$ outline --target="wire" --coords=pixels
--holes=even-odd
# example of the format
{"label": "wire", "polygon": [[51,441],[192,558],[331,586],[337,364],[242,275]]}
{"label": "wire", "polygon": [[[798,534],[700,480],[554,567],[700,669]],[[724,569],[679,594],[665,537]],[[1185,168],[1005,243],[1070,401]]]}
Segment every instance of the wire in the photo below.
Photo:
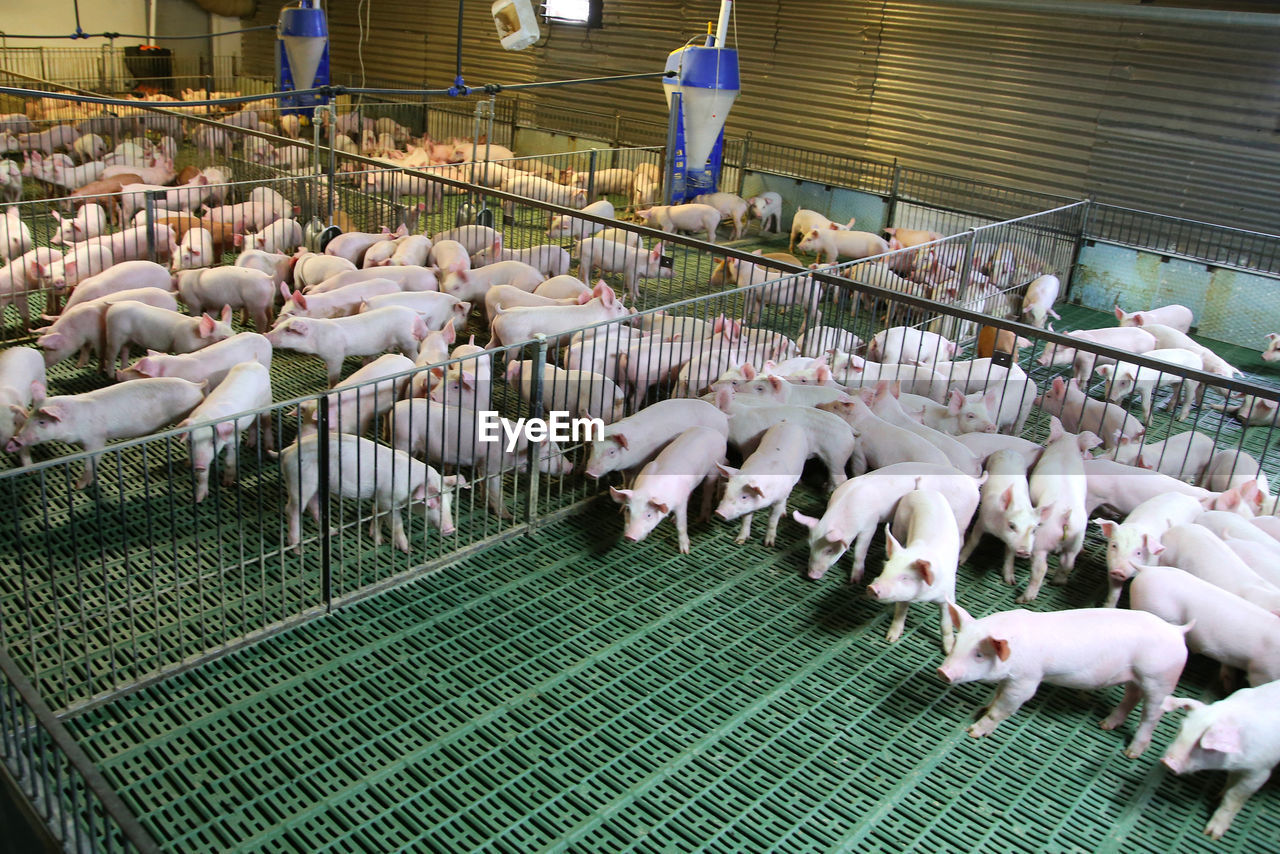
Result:
{"label": "wire", "polygon": [[[3,34],[4,39],[65,39],[76,40],[96,38],[105,38],[111,40],[122,38],[128,38],[147,39],[146,34],[138,34],[114,32],[104,32],[100,33],[82,33],[41,35],[37,34]],[[213,38],[265,30],[276,30],[275,25],[264,25],[223,32],[186,35],[167,35],[163,38],[173,40]]]}
{"label": "wire", "polygon": [[360,84],[362,88],[366,83],[366,71],[363,56],[363,46],[366,39],[366,28],[370,28],[370,22],[365,19],[371,15],[371,6],[368,0],[359,0],[357,7],[358,38],[357,47],[357,55],[360,72]]}

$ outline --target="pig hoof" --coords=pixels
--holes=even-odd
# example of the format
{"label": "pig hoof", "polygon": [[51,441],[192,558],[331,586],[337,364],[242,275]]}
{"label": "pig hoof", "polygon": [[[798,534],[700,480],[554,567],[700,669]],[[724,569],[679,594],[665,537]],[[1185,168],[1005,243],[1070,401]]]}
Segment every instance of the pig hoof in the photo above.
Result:
{"label": "pig hoof", "polygon": [[764,544],[766,547],[770,547],[774,546],[776,542],[776,538],[769,537],[764,540]]}
{"label": "pig hoof", "polygon": [[[744,544],[748,541],[748,537],[739,536],[734,539],[735,544]],[[766,546],[771,543],[766,542]]]}
{"label": "pig hoof", "polygon": [[1141,747],[1132,745],[1125,749],[1124,754],[1128,759],[1135,759],[1140,757],[1145,751],[1147,745],[1139,746]]}
{"label": "pig hoof", "polygon": [[1069,575],[1062,575],[1056,574],[1051,578],[1050,583],[1055,586],[1063,586],[1067,584],[1069,580]]}
{"label": "pig hoof", "polygon": [[[1107,731],[1115,730],[1122,722],[1122,720],[1118,720],[1113,717],[1109,717],[1099,722],[1100,728]],[[1126,751],[1127,756],[1128,751]]]}
{"label": "pig hoof", "polygon": [[891,628],[886,634],[886,639],[889,643],[893,643],[899,640],[902,634],[902,629],[895,630]]}
{"label": "pig hoof", "polygon": [[1019,604],[1026,604],[1032,602],[1037,598],[1037,594],[1029,594],[1025,592],[1016,597],[1015,602]]}

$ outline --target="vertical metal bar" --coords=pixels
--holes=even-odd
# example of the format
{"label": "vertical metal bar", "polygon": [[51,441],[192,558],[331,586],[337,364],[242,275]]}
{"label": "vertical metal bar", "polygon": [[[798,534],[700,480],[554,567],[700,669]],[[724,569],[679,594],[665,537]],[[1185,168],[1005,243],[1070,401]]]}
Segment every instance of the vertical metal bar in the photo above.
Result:
{"label": "vertical metal bar", "polygon": [[893,164],[892,178],[885,224],[887,226],[893,226],[897,223],[895,220],[901,183],[901,168],[895,157]]}
{"label": "vertical metal bar", "polygon": [[1089,230],[1090,221],[1093,211],[1094,197],[1091,195],[1082,202],[1083,206],[1079,232],[1076,237],[1070,265],[1068,269],[1068,277],[1065,283],[1061,298],[1064,302],[1068,300],[1078,270],[1079,262]]}
{"label": "vertical metal bar", "polygon": [[595,176],[597,165],[598,149],[592,148],[589,153],[588,177],[587,188],[587,200],[590,201],[594,196]]}
{"label": "vertical metal bar", "polygon": [[[541,418],[543,413],[544,374],[547,363],[548,348],[546,336],[541,333],[536,335],[537,347],[536,356],[533,360],[533,374],[531,384],[529,418]],[[527,453],[529,461],[529,481],[526,505],[526,522],[531,526],[535,523],[538,516],[537,509],[539,492],[540,472],[538,462],[541,458],[542,450],[541,443],[535,443],[531,441]]]}
{"label": "vertical metal bar", "polygon": [[325,394],[318,398],[317,405],[318,496],[320,517],[319,525],[320,529],[322,598],[326,608],[332,610],[333,605],[332,588],[330,510],[330,470],[329,395]]}
{"label": "vertical metal bar", "polygon": [[665,204],[672,204],[673,200],[677,134],[679,118],[682,108],[682,94],[676,91],[672,97],[668,120],[664,174],[663,200]]}
{"label": "vertical metal bar", "polygon": [[744,191],[745,177],[749,161],[749,154],[752,138],[752,134],[749,130],[741,142],[738,176],[737,191],[737,195],[742,196]]}
{"label": "vertical metal bar", "polygon": [[147,190],[144,195],[147,248],[147,257],[151,262],[156,262],[156,251],[155,214],[157,197],[161,195],[161,191]]}
{"label": "vertical metal bar", "polygon": [[335,205],[336,169],[336,153],[334,145],[337,132],[336,123],[337,117],[336,104],[332,101],[327,105],[330,119],[329,134],[329,153],[327,177],[328,181],[328,198],[326,214],[327,221],[330,226],[334,223]]}

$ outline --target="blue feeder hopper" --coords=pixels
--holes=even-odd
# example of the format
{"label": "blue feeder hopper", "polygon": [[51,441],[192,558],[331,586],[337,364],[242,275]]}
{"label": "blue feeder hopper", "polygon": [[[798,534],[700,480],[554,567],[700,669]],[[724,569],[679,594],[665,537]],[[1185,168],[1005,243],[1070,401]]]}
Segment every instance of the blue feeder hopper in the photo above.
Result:
{"label": "blue feeder hopper", "polygon": [[[330,84],[327,20],[324,11],[318,7],[318,0],[299,0],[299,5],[282,9],[277,23],[277,66],[280,91],[299,91]],[[315,95],[292,95],[281,98],[281,112],[310,115],[313,108],[328,102],[326,97]]]}

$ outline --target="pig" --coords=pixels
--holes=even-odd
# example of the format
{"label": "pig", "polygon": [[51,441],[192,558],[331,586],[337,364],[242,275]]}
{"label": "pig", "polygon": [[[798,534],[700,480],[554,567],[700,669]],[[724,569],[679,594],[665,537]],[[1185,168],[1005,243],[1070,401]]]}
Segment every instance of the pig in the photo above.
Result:
{"label": "pig", "polygon": [[931,490],[913,490],[901,498],[894,513],[892,525],[885,525],[886,560],[881,573],[867,588],[868,597],[881,601],[895,603],[895,612],[885,639],[891,643],[901,638],[910,602],[937,602],[942,606],[941,633],[943,652],[950,652],[954,644],[953,629],[949,605],[954,599],[960,535],[950,505],[941,493]]}
{"label": "pig", "polygon": [[[669,382],[698,350],[699,342],[678,339],[670,342],[657,340],[651,336],[629,342],[622,351],[613,354],[616,376],[629,386],[633,408],[640,408],[650,389],[656,384]],[[604,359],[608,360],[609,354],[599,339],[594,338],[586,345],[589,355],[596,356],[598,351],[604,351]]]}
{"label": "pig", "polygon": [[1149,469],[1198,485],[1213,456],[1216,447],[1213,438],[1192,429],[1172,436],[1162,442],[1141,443],[1122,436],[1116,446],[1100,456],[1126,464]]}
{"label": "pig", "polygon": [[897,399],[891,394],[888,383],[882,380],[877,385],[873,391],[862,391],[862,397],[874,414],[894,425],[905,429],[927,440],[945,454],[952,465],[963,472],[976,476],[980,474],[981,468],[972,453],[952,437],[914,421],[902,408]]}
{"label": "pig", "polygon": [[798,246],[799,252],[819,254],[827,264],[835,263],[838,258],[861,259],[889,252],[889,245],[883,238],[869,232],[831,229],[811,228]]}
{"label": "pig", "polygon": [[47,285],[55,290],[60,290],[77,285],[80,281],[88,279],[101,273],[113,266],[114,257],[107,247],[86,242],[73,245],[61,259],[55,258],[47,270]]}
{"label": "pig", "polygon": [[379,266],[425,266],[432,246],[430,239],[424,235],[416,235],[410,234],[399,237],[393,242],[394,250],[391,256]]}
{"label": "pig", "polygon": [[1260,516],[1247,519],[1250,523],[1280,543],[1280,517],[1272,516]]}
{"label": "pig", "polygon": [[1268,610],[1280,610],[1280,589],[1268,583],[1242,560],[1223,542],[1205,528],[1194,524],[1179,524],[1169,528],[1162,538],[1164,549],[1159,555],[1158,565],[1178,568]]}
{"label": "pig", "polygon": [[1221,412],[1226,412],[1245,426],[1263,426],[1275,423],[1277,419],[1277,414],[1280,410],[1280,404],[1275,401],[1252,395],[1242,395],[1241,401],[1237,404],[1216,404],[1210,403],[1208,407]]}
{"label": "pig", "polygon": [[533,294],[553,299],[576,298],[581,295],[590,293],[592,288],[579,279],[569,275],[558,275],[545,280],[536,287]]}
{"label": "pig", "polygon": [[[575,418],[598,418],[607,425],[619,420],[625,416],[625,397],[613,381],[602,375],[582,371],[568,370],[544,364],[542,386],[542,406],[547,411],[567,411]],[[507,367],[506,379],[509,384],[519,383],[518,390],[524,401],[532,401],[533,391],[532,360],[512,361]]]}
{"label": "pig", "polygon": [[642,278],[672,278],[672,269],[661,265],[663,245],[659,243],[647,253],[641,248],[605,240],[599,236],[582,240],[578,248],[580,254],[579,275],[583,280],[589,281],[597,268],[604,272],[622,273],[628,293],[633,301],[639,300],[638,280]]}
{"label": "pig", "polygon": [[408,266],[383,266],[376,268],[343,271],[318,284],[309,286],[307,290],[308,295],[324,294],[343,289],[354,284],[375,279],[396,282],[404,292],[438,291],[438,283],[435,275],[430,269]]}
{"label": "pig", "polygon": [[[546,235],[551,239],[569,237],[580,241],[605,228],[604,224],[565,215],[556,215],[552,219]],[[602,199],[582,208],[581,213],[607,219],[615,219],[615,209],[610,201]]]}
{"label": "pig", "polygon": [[134,260],[149,260],[148,256],[154,254],[155,260],[163,262],[172,258],[177,251],[177,243],[174,231],[169,225],[156,224],[153,230],[153,243],[149,248],[148,241],[148,228],[144,226],[136,226],[107,235],[101,235],[68,247],[73,250],[78,246],[89,244],[96,244],[109,249],[115,262]]}
{"label": "pig", "polygon": [[1266,346],[1260,355],[1262,360],[1270,362],[1280,360],[1280,333],[1269,333],[1265,338]]}
{"label": "pig", "polygon": [[433,239],[432,247],[429,253],[428,260],[436,269],[441,277],[463,273],[470,269],[470,255],[465,245],[458,241],[447,239],[443,239],[438,236]]}
{"label": "pig", "polygon": [[682,204],[678,205],[659,205],[637,211],[637,215],[643,224],[664,231],[674,233],[678,231],[688,233],[705,232],[707,241],[714,244],[716,240],[716,231],[721,219],[720,211],[710,205],[702,204]]}
{"label": "pig", "polygon": [[985,533],[996,536],[1005,543],[1005,551],[1002,572],[1002,580],[1011,586],[1015,583],[1014,564],[1015,557],[1027,558],[1031,556],[1039,520],[1031,501],[1027,476],[1029,461],[1022,451],[1006,449],[991,454],[986,460],[986,479],[982,486],[978,518],[970,532],[958,559],[962,562],[967,561]]}
{"label": "pig", "polygon": [[808,235],[813,229],[834,230],[849,230],[855,223],[857,218],[851,218],[847,224],[841,225],[833,222],[823,215],[811,209],[797,208],[792,220],[790,228],[790,239],[788,251],[794,253],[797,239]]}
{"label": "pig", "polygon": [[339,235],[332,239],[325,248],[324,253],[331,256],[346,258],[357,268],[361,267],[365,255],[368,250],[378,243],[392,240],[399,235],[386,232],[377,234],[358,232],[348,232]]}
{"label": "pig", "polygon": [[576,328],[628,316],[630,312],[607,285],[600,283],[593,289],[591,299],[577,305],[549,306],[537,306],[504,310],[500,308],[491,325],[491,337],[486,349],[528,340],[539,334],[546,335],[550,341],[557,341],[567,332]]}
{"label": "pig", "polygon": [[502,284],[510,285],[531,293],[545,278],[537,268],[519,261],[501,261],[476,270],[467,270],[446,273],[440,281],[440,289],[458,298],[474,302],[480,300],[489,288]]}
{"label": "pig", "polygon": [[1213,492],[1223,492],[1239,486],[1245,483],[1256,482],[1260,491],[1265,495],[1269,492],[1268,480],[1258,461],[1246,451],[1236,448],[1215,451],[1204,469],[1200,485]]}
{"label": "pig", "polygon": [[721,463],[717,468],[727,481],[723,496],[715,514],[726,521],[744,518],[735,543],[742,544],[748,541],[755,511],[771,506],[764,546],[775,545],[778,524],[786,509],[786,504],[792,490],[800,478],[809,449],[808,431],[802,426],[793,422],[783,421],[769,428],[759,440],[757,448],[744,462],[741,468],[735,469]]}
{"label": "pig", "polygon": [[317,254],[300,250],[295,254],[292,272],[294,285],[308,293],[313,292],[313,286],[323,283],[328,279],[357,269],[356,265],[348,259],[338,256]]}
{"label": "pig", "polygon": [[1130,313],[1124,312],[1117,304],[1114,308],[1116,319],[1121,327],[1143,327],[1153,324],[1157,324],[1170,327],[1184,333],[1188,333],[1195,319],[1192,310],[1183,305],[1173,304],[1158,308]]}
{"label": "pig", "polygon": [[1046,412],[1062,421],[1065,429],[1092,432],[1100,438],[1105,449],[1116,448],[1123,437],[1127,437],[1132,441],[1144,435],[1146,429],[1141,422],[1124,408],[1092,399],[1083,394],[1075,378],[1065,383],[1061,377],[1054,377],[1049,391],[1035,399],[1035,404]]}
{"label": "pig", "polygon": [[652,206],[658,198],[660,187],[660,180],[652,179],[644,174],[637,173],[634,178],[629,197],[629,205],[631,209]]}
{"label": "pig", "polygon": [[[448,493],[455,488],[465,488],[465,479],[457,476],[442,477],[432,468],[405,453],[367,439],[346,434],[333,434],[328,437],[329,464],[331,491],[344,498],[373,499],[370,533],[376,547],[382,544],[382,515],[389,514],[392,541],[395,547],[406,554],[410,549],[401,511],[412,503],[425,502],[428,508],[427,520],[445,536],[455,533]],[[281,476],[287,491],[286,513],[289,545],[297,547],[301,539],[301,512],[306,506],[319,521],[318,490],[318,463],[320,435],[314,434],[300,439],[280,453]]]}
{"label": "pig", "polygon": [[43,357],[47,367],[52,367],[75,353],[79,353],[78,367],[86,366],[90,355],[103,358],[105,313],[112,303],[138,301],[161,309],[177,312],[177,301],[171,293],[155,288],[140,288],[135,290],[119,291],[106,297],[79,303],[65,310],[50,326],[43,330],[36,342],[44,351]]}
{"label": "pig", "polygon": [[687,527],[687,503],[692,492],[699,482],[703,484],[703,517],[709,517],[717,472],[717,464],[725,462],[726,438],[717,431],[707,427],[695,426],[686,429],[643,468],[630,489],[609,488],[614,501],[624,507],[624,537],[634,542],[642,540],[669,514],[673,514],[678,536],[679,553],[686,554],[691,551]]}
{"label": "pig", "polygon": [[945,406],[922,397],[908,406],[904,406],[904,411],[914,419],[919,415],[918,420],[925,426],[953,437],[966,433],[978,432],[997,433],[997,426],[990,413],[1000,403],[995,390],[964,395],[957,389],[952,389]]}
{"label": "pig", "polygon": [[136,344],[148,349],[180,354],[192,352],[229,337],[234,334],[230,324],[231,307],[225,307],[219,321],[207,313],[197,317],[186,317],[175,312],[136,301],[111,303],[103,316],[105,345],[101,366],[103,373],[114,372],[117,360],[121,360],[122,367],[128,363],[130,346]]}
{"label": "pig", "polygon": [[194,228],[188,230],[178,245],[178,250],[171,261],[171,268],[174,272],[212,266],[216,259],[214,255],[213,236],[206,228]]}
{"label": "pig", "polygon": [[488,289],[484,294],[485,315],[490,325],[499,311],[507,311],[511,309],[539,306],[578,305],[580,298],[584,303],[590,300],[590,292],[578,298],[553,299],[539,296],[511,285],[498,285]]}
{"label": "pig", "polygon": [[11,303],[17,307],[25,329],[30,323],[29,295],[33,292],[45,289],[56,265],[62,260],[57,251],[46,247],[36,247],[13,260],[6,267],[0,267],[0,310]]}
{"label": "pig", "polygon": [[245,236],[242,241],[245,248],[255,249],[274,254],[292,254],[303,243],[303,228],[294,218],[276,220],[259,233]]}
{"label": "pig", "polygon": [[1201,356],[1205,371],[1229,378],[1242,375],[1241,371],[1228,363],[1209,348],[1197,343],[1185,333],[1168,325],[1148,322],[1141,328],[1155,339],[1159,348],[1166,349],[1184,349]]}
{"label": "pig", "polygon": [[804,312],[804,325],[820,324],[822,319],[821,304],[822,286],[809,275],[789,275],[779,279],[783,275],[780,270],[755,263],[746,263],[733,259],[724,259],[725,268],[730,271],[738,287],[754,287],[744,294],[745,316],[750,323],[759,324],[764,305],[774,306],[784,309],[794,306]]}
{"label": "pig", "polygon": [[910,462],[891,465],[872,473],[853,478],[840,485],[831,495],[822,519],[816,519],[795,511],[792,515],[795,521],[809,529],[808,539],[810,550],[807,574],[810,579],[820,579],[852,545],[854,550],[851,581],[857,582],[862,576],[867,552],[878,526],[890,520],[899,499],[914,489],[936,490],[945,496],[954,514],[957,530],[965,530],[979,504],[979,488],[977,480],[949,466]]}
{"label": "pig", "polygon": [[[395,305],[407,307],[419,313],[429,330],[439,330],[451,321],[457,329],[464,326],[471,309],[471,303],[459,300],[448,294],[428,291],[422,292],[411,292],[389,291],[381,294],[371,294],[363,299],[360,311],[375,310],[384,306]],[[332,295],[337,296],[345,292],[339,291]],[[361,285],[353,285],[353,289]]]}
{"label": "pig", "polygon": [[1174,626],[1148,613],[1110,609],[1078,609],[1046,613],[1018,610],[998,612],[976,620],[959,606],[951,604],[951,617],[958,629],[954,647],[937,672],[949,685],[978,681],[997,682],[996,694],[982,717],[967,729],[971,737],[984,737],[1032,697],[1041,682],[1078,689],[1099,689],[1122,683],[1126,686],[1124,697],[1114,711],[1100,725],[1108,731],[1120,726],[1140,700],[1144,703],[1141,721],[1124,753],[1134,759],[1144,752],[1163,713],[1163,702],[1175,688],[1186,661],[1185,626]]}
{"label": "pig", "polygon": [[[334,391],[328,395],[328,422],[332,431],[363,436],[375,420],[390,409],[402,396],[414,364],[413,360],[399,354],[388,353],[376,359],[333,386]],[[311,400],[299,404],[298,411],[302,418],[301,431],[308,432],[318,429],[319,401]]]}
{"label": "pig", "polygon": [[991,455],[999,451],[1006,450],[1015,451],[1025,459],[1028,468],[1032,467],[1038,460],[1043,450],[1042,446],[1021,437],[1001,434],[977,433],[957,435],[956,440],[969,449],[984,466]]}
{"label": "pig", "polygon": [[209,467],[226,451],[226,461],[223,474],[223,486],[230,486],[236,479],[241,434],[250,431],[246,445],[253,448],[260,440],[269,451],[272,437],[268,412],[254,412],[239,418],[223,419],[253,410],[267,409],[273,404],[269,368],[255,360],[234,365],[223,380],[177,427],[189,427],[186,437],[196,481],[194,498],[198,504],[208,496]]}
{"label": "pig", "polygon": [[797,338],[797,345],[802,356],[817,358],[834,351],[854,352],[861,346],[862,342],[856,335],[846,330],[829,326],[812,326]]}
{"label": "pig", "polygon": [[[305,294],[300,291],[290,293],[283,283],[279,287],[286,300],[276,320],[277,326],[291,317],[311,317],[325,319],[350,316],[357,313],[371,300],[387,295],[399,296],[404,295],[398,284],[387,279],[371,279],[328,292]],[[379,303],[369,308],[381,308],[383,304]]]}
{"label": "pig", "polygon": [[912,229],[900,227],[887,227],[882,230],[890,240],[895,240],[901,245],[897,248],[907,248],[944,239],[944,235],[938,231],[919,229]]}
{"label": "pig", "polygon": [[1045,274],[1031,281],[1027,286],[1021,306],[1021,316],[1025,321],[1038,328],[1044,328],[1048,317],[1061,320],[1060,315],[1053,310],[1053,305],[1059,296],[1060,280],[1056,276]]}
{"label": "pig", "polygon": [[1148,564],[1164,550],[1161,539],[1171,526],[1193,522],[1205,511],[1201,502],[1194,497],[1175,493],[1168,493],[1155,496],[1143,502],[1127,515],[1122,523],[1104,519],[1092,519],[1107,539],[1108,592],[1103,607],[1116,607],[1124,582],[1132,578],[1140,565]]}
{"label": "pig", "polygon": [[490,246],[500,238],[499,232],[490,227],[474,224],[466,224],[431,235],[433,245],[432,254],[434,258],[436,251],[436,247],[442,242],[449,241],[458,243],[463,247],[462,251],[469,263],[470,256]]}
{"label": "pig", "polygon": [[846,386],[850,391],[868,386],[876,386],[880,382],[890,382],[899,384],[901,392],[922,395],[939,402],[944,401],[949,393],[950,385],[945,376],[925,366],[896,364],[888,365],[864,360],[851,354],[836,353],[832,361],[832,374],[836,382]]}
{"label": "pig", "polygon": [[[7,445],[19,431],[30,407],[43,402],[47,392],[47,382],[44,359],[38,350],[28,347],[10,347],[0,352],[0,445]],[[29,448],[19,447],[17,452],[22,465],[30,465],[32,460]]]}
{"label": "pig", "polygon": [[[522,174],[505,179],[500,188],[504,192],[566,207],[580,209],[587,205],[587,192],[585,188],[562,185],[534,175]],[[514,210],[514,202],[503,201],[503,210],[506,217],[512,217]]]}
{"label": "pig", "polygon": [[601,196],[609,194],[624,194],[629,192],[634,184],[634,171],[626,168],[611,168],[597,171],[593,173],[579,173],[575,172],[568,176],[569,182],[578,186],[588,188],[591,193],[597,196]]}
{"label": "pig", "polygon": [[857,437],[851,456],[853,474],[858,477],[868,471],[899,463],[915,461],[945,466],[951,465],[948,456],[923,437],[888,422],[875,415],[861,398],[856,396],[846,401],[835,401],[817,404],[816,409],[833,413],[848,423]]}
{"label": "pig", "polygon": [[194,313],[213,312],[226,308],[242,310],[250,315],[257,333],[264,333],[270,325],[275,293],[271,277],[261,271],[249,268],[233,266],[180,271],[174,277],[180,299]]}
{"label": "pig", "polygon": [[[506,472],[528,472],[531,452],[537,454],[536,465],[540,471],[558,476],[570,473],[572,466],[554,442],[533,443],[508,419],[498,418],[498,439],[493,441],[479,440],[480,415],[473,409],[421,399],[408,399],[396,403],[388,420],[388,434],[393,445],[406,452],[422,455],[441,465],[472,466],[475,477],[485,481],[488,507],[501,519],[515,518],[502,501],[503,477]],[[514,445],[509,445],[509,436],[516,434]]]}
{"label": "pig", "polygon": [[[1157,348],[1157,340],[1148,330],[1135,328],[1103,328],[1099,329],[1078,330],[1067,333],[1069,337],[1138,354],[1142,354]],[[1039,365],[1046,366],[1072,363],[1083,352],[1074,347],[1057,345],[1050,343],[1036,360]]]}
{"label": "pig", "polygon": [[1138,565],[1130,589],[1130,608],[1154,614],[1170,624],[1190,624],[1186,640],[1189,651],[1202,654],[1222,664],[1224,672],[1229,668],[1244,670],[1249,685],[1256,686],[1280,679],[1280,617],[1240,597],[1180,569],[1160,566]]}
{"label": "pig", "polygon": [[270,369],[273,349],[265,337],[256,333],[246,332],[237,334],[192,353],[171,355],[152,350],[126,369],[115,372],[117,381],[154,377],[178,377],[196,383],[207,383],[206,392],[216,389],[232,368],[244,362],[255,361]]}
{"label": "pig", "polygon": [[909,327],[900,326],[878,332],[870,341],[866,358],[884,363],[912,363],[922,365],[930,365],[938,361],[953,359],[958,346],[941,335]]}
{"label": "pig", "polygon": [[1034,601],[1047,573],[1049,553],[1059,553],[1059,568],[1053,580],[1055,584],[1066,584],[1083,544],[1087,520],[1086,502],[1088,485],[1081,458],[1082,452],[1099,444],[1098,436],[1086,431],[1078,434],[1068,433],[1056,417],[1051,417],[1049,442],[1029,478],[1029,491],[1038,521],[1032,549],[1031,576],[1027,587],[1017,600],[1019,604]]}
{"label": "pig", "polygon": [[472,269],[482,267],[502,261],[519,261],[540,271],[544,279],[557,276],[565,275],[570,266],[570,257],[568,252],[561,247],[549,243],[516,250],[504,249],[500,239],[489,247],[471,256],[470,261]]}
{"label": "pig", "polygon": [[[1108,400],[1119,403],[1132,392],[1140,395],[1144,420],[1149,420],[1153,402],[1153,393],[1158,386],[1175,385],[1174,396],[1169,405],[1171,411],[1179,393],[1185,395],[1182,411],[1178,416],[1178,420],[1185,420],[1200,384],[1190,378],[1185,379],[1176,373],[1121,362],[1118,366],[1102,365],[1095,369],[1109,381]],[[1182,349],[1154,349],[1142,355],[1172,365],[1199,370],[1203,369],[1203,359],[1198,355]]]}
{"label": "pig", "polygon": [[[6,445],[6,450],[14,454],[38,444],[55,441],[81,445],[86,452],[95,453],[103,449],[107,441],[144,436],[186,417],[204,398],[203,386],[176,378],[156,378],[129,381],[82,394],[50,397],[39,403],[25,419],[21,429]],[[87,458],[84,472],[75,485],[82,490],[94,481],[97,455]]]}
{"label": "pig", "polygon": [[492,384],[492,356],[484,349],[471,343],[457,345],[450,354],[451,360],[466,359],[443,368],[435,367],[431,369],[429,398],[441,402],[455,402],[464,407],[479,410],[491,410]]}
{"label": "pig", "polygon": [[[752,397],[763,398],[766,403],[773,403],[799,405],[811,405],[847,399],[847,395],[838,386],[819,383],[814,385],[789,382],[778,376],[761,374],[749,381],[728,380],[714,382],[711,387],[712,394],[723,388],[736,386],[735,392],[744,403]],[[749,369],[749,364],[742,367]]]}
{"label": "pig", "polygon": [[[1252,542],[1271,550],[1277,547],[1277,541],[1254,523],[1261,517],[1247,518],[1229,511],[1213,510],[1206,510],[1193,520],[1197,524],[1209,530],[1230,545],[1241,540]],[[1280,585],[1267,574],[1263,574],[1269,583]],[[1275,575],[1280,575],[1280,561],[1276,561]]]}
{"label": "pig", "polygon": [[[57,210],[51,210],[50,214],[59,225],[59,230],[49,241],[54,244],[69,244],[81,242],[103,234],[108,228],[106,211],[101,204],[91,203],[82,206],[73,219],[65,219]],[[0,232],[4,231],[4,225],[0,222]]]}
{"label": "pig", "polygon": [[749,216],[761,220],[760,229],[761,233],[779,233],[782,208],[782,200],[780,194],[773,192],[764,192],[747,200],[749,208]]}
{"label": "pig", "polygon": [[401,306],[388,306],[353,316],[333,319],[291,317],[271,330],[266,336],[274,348],[287,349],[319,356],[325,363],[330,386],[339,380],[342,363],[348,356],[376,356],[388,350],[396,350],[407,358],[416,357],[419,343],[427,334],[426,325],[414,310]]}
{"label": "pig", "polygon": [[1190,711],[1175,740],[1166,751],[1162,761],[1169,770],[1178,775],[1204,770],[1224,770],[1228,772],[1227,785],[1220,804],[1205,828],[1205,833],[1217,840],[1227,833],[1236,815],[1248,799],[1265,784],[1272,770],[1280,761],[1280,728],[1274,712],[1280,702],[1280,681],[1240,690],[1223,700],[1207,705],[1195,700],[1169,697],[1165,702],[1166,712],[1179,708]]}
{"label": "pig", "polygon": [[656,402],[633,415],[606,426],[601,437],[591,444],[585,474],[589,477],[598,478],[617,470],[632,471],[650,462],[662,448],[688,427],[701,426],[714,430],[727,437],[729,432],[729,421],[724,413],[705,401],[694,399],[670,399]]}
{"label": "pig", "polygon": [[709,205],[717,210],[721,218],[730,220],[733,224],[733,231],[731,239],[738,240],[743,236],[747,225],[748,213],[750,206],[748,202],[734,193],[722,192],[697,195],[691,201],[696,204]]}
{"label": "pig", "polygon": [[1091,514],[1100,507],[1105,507],[1120,517],[1126,516],[1146,500],[1161,494],[1174,493],[1190,496],[1203,503],[1211,501],[1214,496],[1209,491],[1147,469],[1131,466],[1100,458],[1084,459],[1082,464],[1086,477],[1086,513]]}

